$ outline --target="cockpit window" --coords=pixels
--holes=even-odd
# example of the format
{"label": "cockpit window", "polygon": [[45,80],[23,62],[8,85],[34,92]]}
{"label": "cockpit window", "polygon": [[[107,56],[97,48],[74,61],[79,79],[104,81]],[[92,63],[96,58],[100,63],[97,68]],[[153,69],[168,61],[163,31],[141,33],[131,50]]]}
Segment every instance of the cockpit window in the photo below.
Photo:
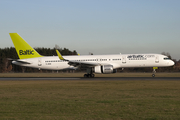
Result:
{"label": "cockpit window", "polygon": [[165,58],[163,59],[165,60],[169,60],[171,59],[167,57]]}

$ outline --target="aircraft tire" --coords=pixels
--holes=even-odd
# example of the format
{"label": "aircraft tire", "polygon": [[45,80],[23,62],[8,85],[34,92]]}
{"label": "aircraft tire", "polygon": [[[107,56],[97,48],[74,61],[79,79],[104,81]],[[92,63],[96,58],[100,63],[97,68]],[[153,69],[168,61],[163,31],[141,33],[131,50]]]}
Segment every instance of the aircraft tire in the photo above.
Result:
{"label": "aircraft tire", "polygon": [[86,74],[84,74],[84,78],[87,78],[89,76]]}
{"label": "aircraft tire", "polygon": [[94,78],[95,75],[93,74],[84,74],[84,78]]}
{"label": "aircraft tire", "polygon": [[91,74],[91,77],[94,78],[96,76],[93,74]]}
{"label": "aircraft tire", "polygon": [[152,74],[152,77],[155,77],[155,74]]}

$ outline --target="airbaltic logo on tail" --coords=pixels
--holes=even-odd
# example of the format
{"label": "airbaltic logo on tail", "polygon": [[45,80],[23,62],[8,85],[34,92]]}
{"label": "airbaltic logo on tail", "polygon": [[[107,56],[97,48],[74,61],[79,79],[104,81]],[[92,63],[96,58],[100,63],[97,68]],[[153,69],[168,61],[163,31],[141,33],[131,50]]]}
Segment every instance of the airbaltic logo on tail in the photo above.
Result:
{"label": "airbaltic logo on tail", "polygon": [[34,50],[28,49],[30,50],[24,50],[26,51],[20,50],[19,51],[19,55],[34,55]]}

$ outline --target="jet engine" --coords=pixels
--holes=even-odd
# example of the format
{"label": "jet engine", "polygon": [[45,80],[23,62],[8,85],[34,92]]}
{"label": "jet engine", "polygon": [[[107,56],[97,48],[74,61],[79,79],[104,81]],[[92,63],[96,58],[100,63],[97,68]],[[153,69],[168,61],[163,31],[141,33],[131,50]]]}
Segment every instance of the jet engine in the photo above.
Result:
{"label": "jet engine", "polygon": [[112,68],[114,67],[111,65],[104,65],[102,66],[95,66],[94,71],[96,73],[100,73],[107,74],[112,73],[116,73],[117,70]]}

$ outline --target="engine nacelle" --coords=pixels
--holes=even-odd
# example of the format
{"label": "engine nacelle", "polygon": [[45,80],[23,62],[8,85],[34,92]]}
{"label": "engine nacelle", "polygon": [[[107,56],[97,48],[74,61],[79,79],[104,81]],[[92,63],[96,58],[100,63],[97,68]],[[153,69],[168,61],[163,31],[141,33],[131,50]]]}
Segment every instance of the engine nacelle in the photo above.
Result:
{"label": "engine nacelle", "polygon": [[101,73],[105,74],[112,73],[116,73],[117,70],[112,68],[114,67],[111,65],[104,65],[102,66],[95,66],[94,71],[96,73]]}

